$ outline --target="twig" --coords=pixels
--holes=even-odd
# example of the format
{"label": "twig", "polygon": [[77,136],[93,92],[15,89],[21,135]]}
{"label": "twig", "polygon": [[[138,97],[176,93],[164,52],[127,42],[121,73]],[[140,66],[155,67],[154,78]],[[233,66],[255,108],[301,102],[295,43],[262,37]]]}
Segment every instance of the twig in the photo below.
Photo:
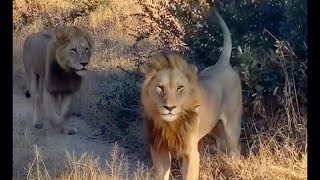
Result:
{"label": "twig", "polygon": [[132,73],[126,70],[119,66],[116,67],[118,68],[124,72],[129,74],[133,74]]}
{"label": "twig", "polygon": [[272,33],[265,28],[264,29],[265,31],[277,41],[279,41]]}

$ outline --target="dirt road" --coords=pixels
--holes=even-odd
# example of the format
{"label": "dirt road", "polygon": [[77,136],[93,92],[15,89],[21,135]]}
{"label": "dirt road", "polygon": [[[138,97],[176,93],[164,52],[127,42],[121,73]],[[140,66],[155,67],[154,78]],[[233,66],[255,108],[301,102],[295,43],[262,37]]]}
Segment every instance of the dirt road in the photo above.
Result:
{"label": "dirt road", "polygon": [[66,159],[66,151],[72,154],[73,151],[77,157],[86,152],[93,155],[93,157],[99,157],[99,161],[103,167],[106,165],[106,160],[109,156],[112,149],[112,144],[103,141],[102,137],[97,135],[98,132],[88,126],[84,120],[76,117],[72,117],[71,122],[78,130],[78,134],[72,135],[60,135],[62,134],[47,135],[46,131],[37,129],[32,126],[32,102],[31,98],[27,99],[22,95],[13,94],[13,179],[25,179],[26,177],[28,164],[32,163],[34,156],[34,145],[38,146],[41,156],[50,176],[54,176],[61,171],[64,167],[63,165]]}

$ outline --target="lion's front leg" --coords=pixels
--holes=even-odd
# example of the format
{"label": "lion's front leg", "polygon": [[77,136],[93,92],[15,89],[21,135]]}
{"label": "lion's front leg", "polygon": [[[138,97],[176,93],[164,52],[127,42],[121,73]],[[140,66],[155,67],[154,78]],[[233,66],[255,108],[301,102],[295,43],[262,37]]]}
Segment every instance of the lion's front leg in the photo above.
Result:
{"label": "lion's front leg", "polygon": [[51,94],[45,90],[44,91],[43,97],[44,105],[44,116],[45,118],[49,123],[53,129],[57,129],[59,124],[61,123],[61,119],[59,115],[60,111],[60,109],[57,102],[57,97]]}
{"label": "lion's front leg", "polygon": [[61,95],[61,111],[62,123],[62,127],[61,132],[64,134],[70,135],[78,133],[76,128],[69,125],[70,115],[69,116],[69,111],[73,97],[73,95]]}
{"label": "lion's front leg", "polygon": [[169,180],[170,171],[171,161],[171,156],[169,152],[168,151],[160,152],[156,152],[152,147],[150,148],[151,154],[151,155],[153,163],[153,167],[155,170],[157,175],[157,179],[162,180]]}
{"label": "lion's front leg", "polygon": [[183,163],[182,172],[183,180],[197,180],[199,177],[200,156],[199,154],[198,147],[198,143],[194,143],[183,157]]}
{"label": "lion's front leg", "polygon": [[188,147],[187,147],[185,152],[182,157],[183,158],[182,169],[182,176],[183,180],[195,180],[199,179],[199,173],[200,159],[200,155],[198,149],[198,145],[199,139],[198,141],[197,136],[191,136]]}
{"label": "lion's front leg", "polygon": [[62,94],[53,95],[46,91],[44,92],[45,116],[45,117],[53,128],[60,131],[62,133],[72,135],[70,134],[74,134],[78,131],[75,128],[69,127],[68,128],[67,124],[69,120],[68,112],[72,101],[72,96],[70,95],[60,95]]}

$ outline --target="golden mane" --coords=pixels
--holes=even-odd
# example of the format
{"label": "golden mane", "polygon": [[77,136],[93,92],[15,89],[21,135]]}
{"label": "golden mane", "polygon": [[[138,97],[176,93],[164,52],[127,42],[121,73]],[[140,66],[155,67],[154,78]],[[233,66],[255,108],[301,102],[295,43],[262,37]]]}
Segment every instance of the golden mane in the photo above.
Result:
{"label": "golden mane", "polygon": [[142,73],[146,76],[154,75],[158,72],[162,70],[169,69],[177,69],[181,71],[192,83],[197,81],[197,68],[193,65],[188,64],[186,60],[183,56],[176,52],[161,52],[156,54],[151,58],[150,62],[145,65],[142,69]]}
{"label": "golden mane", "polygon": [[[144,105],[144,122],[146,126],[148,142],[156,152],[165,151],[169,151],[173,155],[183,155],[188,145],[189,136],[197,127],[197,119],[198,113],[196,112],[196,108],[199,104],[199,94],[197,80],[197,70],[195,66],[188,64],[184,57],[175,52],[162,52],[152,56],[150,63],[146,64],[142,71],[145,77],[142,93],[142,101]],[[174,122],[169,122],[162,120],[158,112],[156,112],[152,105],[152,99],[150,99],[146,90],[150,88],[151,80],[156,76],[159,71],[167,69],[178,69],[185,75],[188,80],[193,96],[189,98],[187,108],[182,111],[178,118]]]}
{"label": "golden mane", "polygon": [[217,62],[214,66],[207,67],[198,74],[194,66],[187,63],[186,59],[174,52],[164,52],[156,54],[152,57],[150,62],[144,64],[142,71],[144,78],[142,86],[141,97],[144,123],[148,141],[149,150],[155,171],[156,179],[170,180],[170,173],[171,157],[182,158],[183,162],[182,173],[182,179],[194,180],[199,179],[200,165],[199,140],[211,132],[220,120],[222,121],[223,129],[218,127],[219,130],[215,136],[218,152],[224,151],[233,159],[239,160],[241,150],[240,146],[242,103],[242,91],[240,75],[234,70],[230,64],[230,60],[232,47],[231,35],[227,26],[223,19],[216,10],[214,12],[219,21],[224,37],[223,49]]}
{"label": "golden mane", "polygon": [[60,25],[56,27],[54,31],[56,43],[57,41],[59,45],[64,45],[70,42],[71,39],[83,36],[88,42],[90,47],[92,48],[93,44],[93,41],[91,35],[86,31],[82,28],[77,26],[69,26],[65,27],[65,26]]}
{"label": "golden mane", "polygon": [[188,110],[178,117],[178,119],[173,122],[167,122],[160,119],[155,119],[152,117],[145,116],[144,120],[147,128],[148,134],[148,141],[155,151],[159,152],[164,151],[169,151],[173,155],[181,155],[185,154],[185,150],[188,145],[186,140],[188,139],[190,132],[197,128],[196,124],[197,122],[196,116],[197,118],[197,113],[193,110]]}

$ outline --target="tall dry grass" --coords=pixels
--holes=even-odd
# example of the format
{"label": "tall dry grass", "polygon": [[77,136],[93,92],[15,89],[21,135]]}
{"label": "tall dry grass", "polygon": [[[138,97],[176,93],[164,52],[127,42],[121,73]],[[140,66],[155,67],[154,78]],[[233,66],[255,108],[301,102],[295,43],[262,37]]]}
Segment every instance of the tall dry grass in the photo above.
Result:
{"label": "tall dry grass", "polygon": [[48,171],[42,159],[41,153],[38,147],[34,145],[34,158],[32,162],[27,169],[27,179],[48,180],[56,179],[67,180],[107,180],[130,179],[151,179],[151,173],[148,169],[143,163],[137,162],[137,166],[135,172],[129,172],[129,170],[126,158],[122,152],[119,152],[118,145],[114,143],[112,150],[110,154],[110,160],[105,162],[105,166],[101,166],[98,160],[100,158],[94,158],[94,156],[90,154],[85,153],[78,157],[71,153],[66,150],[66,162],[64,166],[64,171],[60,172],[62,173],[56,177],[52,176]]}
{"label": "tall dry grass", "polygon": [[[251,154],[244,158],[243,157],[238,161],[236,161],[224,156],[216,156],[206,151],[201,153],[200,179],[220,179],[224,180],[231,179],[238,179],[253,180],[257,179],[276,180],[292,179],[296,180],[301,179],[307,179],[307,159],[306,154],[299,155],[295,149],[289,146],[284,147],[280,147],[276,150],[271,149],[269,143],[261,143],[259,151],[255,154]],[[41,154],[37,148],[34,149],[34,159],[28,169],[27,179],[42,179],[47,180],[52,179],[75,180],[81,179],[86,180],[125,180],[132,179],[139,180],[144,179],[148,180],[154,178],[152,170],[140,162],[137,162],[136,167],[133,171],[129,172],[126,158],[126,156],[117,150],[117,145],[115,145],[110,155],[111,156],[110,161],[106,161],[105,167],[100,165],[97,158],[93,158],[93,156],[85,153],[78,157],[66,151],[66,160],[64,171],[57,177],[53,177],[51,176],[41,158]],[[182,177],[179,168],[172,168],[172,173],[175,179]]]}
{"label": "tall dry grass", "polygon": [[[126,146],[137,153],[141,153],[141,145],[143,141],[139,113],[139,86],[140,78],[136,71],[139,64],[147,60],[149,54],[159,49],[167,48],[166,44],[160,39],[170,32],[162,32],[161,28],[166,26],[153,26],[162,16],[158,14],[156,10],[162,11],[157,0],[136,0],[128,1],[110,0],[106,1],[98,0],[52,0],[48,1],[32,0],[14,0],[14,38],[13,77],[14,91],[19,92],[24,88],[23,73],[23,67],[21,61],[22,44],[26,35],[44,28],[51,28],[60,23],[80,25],[86,26],[92,33],[95,40],[95,52],[92,58],[91,69],[83,84],[73,106],[73,111],[80,112],[89,123],[97,128],[101,128],[107,138],[119,141],[120,145]],[[283,71],[286,75],[285,84],[285,96],[284,100],[287,105],[283,116],[264,116],[265,124],[263,129],[254,118],[249,122],[244,120],[244,125],[242,141],[246,154],[240,161],[234,161],[221,155],[215,155],[204,148],[201,152],[201,179],[293,179],[307,179],[307,143],[306,139],[307,133],[306,114],[299,112],[299,104],[296,98],[295,88],[292,77],[286,70],[285,66],[289,65],[287,55],[293,53],[286,50],[288,45],[282,43],[276,56],[281,60]],[[73,153],[66,152],[66,161],[64,170],[58,176],[54,176],[47,168],[51,164],[44,164],[41,158],[41,151],[34,146],[34,159],[27,168],[26,179],[66,179],[70,180],[87,179],[110,179],[114,180],[131,179],[153,179],[150,167],[141,162],[136,162],[137,166],[132,172],[128,172],[128,155],[118,152],[116,145],[110,154],[111,160],[106,162],[106,166],[101,166],[95,157],[86,153],[77,158]],[[173,178],[182,178],[179,168],[181,163],[176,163],[172,169]],[[149,25],[151,34],[141,31],[136,27],[146,27],[145,24]],[[170,41],[181,45],[180,36]],[[21,144],[30,149],[30,142]],[[205,139],[205,144],[211,144],[211,140]],[[150,18],[145,20],[154,13],[154,19]],[[17,169],[14,173],[19,173]]]}

